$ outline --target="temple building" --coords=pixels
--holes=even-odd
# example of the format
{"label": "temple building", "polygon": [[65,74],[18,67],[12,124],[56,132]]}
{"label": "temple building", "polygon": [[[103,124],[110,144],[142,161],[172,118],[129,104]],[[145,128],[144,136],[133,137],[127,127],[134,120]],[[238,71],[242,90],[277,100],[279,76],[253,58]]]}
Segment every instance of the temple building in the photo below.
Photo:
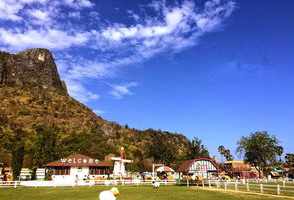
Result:
{"label": "temple building", "polygon": [[96,178],[109,176],[112,172],[113,164],[112,162],[100,161],[84,155],[79,154],[75,154],[65,158],[58,160],[60,161],[51,162],[46,165],[47,170],[47,174],[51,176],[52,180],[59,181],[68,181],[70,182],[78,180],[91,179],[96,179]]}
{"label": "temple building", "polygon": [[179,166],[178,171],[184,175],[196,176],[201,177],[206,179],[210,179],[211,177],[216,175],[219,171],[218,165],[217,164],[213,159],[206,157],[202,158],[198,158],[190,160],[187,160],[185,161]]}

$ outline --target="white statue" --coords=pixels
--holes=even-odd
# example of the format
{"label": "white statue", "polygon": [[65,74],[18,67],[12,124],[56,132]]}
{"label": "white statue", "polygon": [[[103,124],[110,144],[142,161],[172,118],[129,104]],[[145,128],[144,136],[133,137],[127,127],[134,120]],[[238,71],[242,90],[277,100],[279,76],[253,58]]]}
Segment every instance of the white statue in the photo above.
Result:
{"label": "white statue", "polygon": [[120,150],[120,157],[114,157],[110,158],[114,161],[114,167],[113,174],[114,176],[125,177],[127,175],[125,167],[125,163],[130,163],[134,162],[131,160],[127,160],[125,156],[125,152],[124,147],[121,147]]}

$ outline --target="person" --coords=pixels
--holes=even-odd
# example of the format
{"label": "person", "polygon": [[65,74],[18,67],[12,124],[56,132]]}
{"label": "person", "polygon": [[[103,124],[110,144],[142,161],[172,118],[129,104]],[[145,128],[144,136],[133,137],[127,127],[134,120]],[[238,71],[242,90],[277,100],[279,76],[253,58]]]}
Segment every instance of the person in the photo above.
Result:
{"label": "person", "polygon": [[110,190],[102,191],[99,195],[99,200],[116,200],[116,198],[119,194],[119,190],[115,187],[111,188]]}
{"label": "person", "polygon": [[79,180],[79,178],[77,174],[75,177],[75,184],[77,187]]}
{"label": "person", "polygon": [[160,183],[154,180],[152,182],[153,189],[154,188],[158,189],[160,185]]}

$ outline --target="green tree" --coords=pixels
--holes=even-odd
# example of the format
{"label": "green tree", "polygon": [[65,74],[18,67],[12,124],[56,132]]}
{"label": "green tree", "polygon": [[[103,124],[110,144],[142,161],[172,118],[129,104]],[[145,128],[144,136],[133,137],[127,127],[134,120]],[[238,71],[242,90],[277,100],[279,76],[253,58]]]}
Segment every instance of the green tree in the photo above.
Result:
{"label": "green tree", "polygon": [[14,123],[9,123],[8,117],[6,115],[0,114],[0,153],[3,154],[10,155],[11,159],[11,163],[10,164],[12,168],[13,175],[13,179],[15,180],[19,177],[23,163],[25,152],[25,141],[24,139],[26,135],[26,131],[23,130],[25,129],[20,128],[20,126]]}
{"label": "green tree", "polygon": [[25,131],[19,128],[13,130],[13,134],[10,136],[9,141],[5,144],[5,148],[11,153],[11,164],[13,175],[13,179],[16,180],[17,180],[20,174],[23,163],[25,152],[25,143],[24,141]]}
{"label": "green tree", "polygon": [[188,159],[193,159],[197,157],[209,157],[209,152],[207,148],[206,148],[204,144],[202,144],[202,140],[196,137],[195,137],[190,141],[189,146]]}
{"label": "green tree", "polygon": [[54,161],[58,159],[58,151],[57,138],[57,134],[58,130],[56,128],[47,126],[45,125],[39,125],[35,126],[36,138],[33,144],[32,151],[33,164],[33,168],[45,167],[44,166],[44,165],[50,162]]}
{"label": "green tree", "polygon": [[278,140],[275,136],[270,135],[265,131],[261,131],[263,132],[258,132],[252,133],[248,136],[247,137],[243,137],[239,140],[237,150],[242,156],[243,153],[245,161],[249,163],[256,168],[256,169],[259,173],[259,177],[261,177],[261,173],[265,171],[266,168],[270,166],[277,161],[277,157],[282,155],[283,151],[283,148],[279,145],[279,141]]}
{"label": "green tree", "polygon": [[175,146],[171,145],[168,141],[167,136],[166,136],[162,134],[160,135],[156,135],[156,137],[152,137],[151,144],[149,148],[149,157],[152,157],[155,162],[160,162],[166,164],[171,164],[175,162],[177,152]]}
{"label": "green tree", "polygon": [[223,145],[222,145],[218,147],[218,152],[228,161],[232,161],[233,159],[233,157],[230,150],[225,148]]}
{"label": "green tree", "polygon": [[285,161],[287,165],[291,168],[294,168],[294,154],[292,153],[287,153],[285,157]]}

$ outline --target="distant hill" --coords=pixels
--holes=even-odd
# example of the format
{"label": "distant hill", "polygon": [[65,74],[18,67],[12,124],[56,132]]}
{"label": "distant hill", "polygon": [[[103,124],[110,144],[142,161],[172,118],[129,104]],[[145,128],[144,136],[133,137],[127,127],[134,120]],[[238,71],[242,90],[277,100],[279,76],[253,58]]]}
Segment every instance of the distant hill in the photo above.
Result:
{"label": "distant hill", "polygon": [[135,160],[134,164],[129,167],[135,170],[143,170],[149,167],[152,161],[163,162],[170,164],[175,164],[186,157],[188,153],[190,143],[184,135],[149,129],[141,131],[124,126],[105,120],[98,116],[87,107],[68,95],[65,83],[61,81],[52,55],[47,49],[31,49],[17,54],[11,54],[4,52],[0,52],[0,160],[7,164],[13,163],[14,167],[19,167],[21,162],[27,167],[38,167],[72,153],[80,153],[101,159],[110,154],[118,154],[119,146],[125,146],[127,157]]}

